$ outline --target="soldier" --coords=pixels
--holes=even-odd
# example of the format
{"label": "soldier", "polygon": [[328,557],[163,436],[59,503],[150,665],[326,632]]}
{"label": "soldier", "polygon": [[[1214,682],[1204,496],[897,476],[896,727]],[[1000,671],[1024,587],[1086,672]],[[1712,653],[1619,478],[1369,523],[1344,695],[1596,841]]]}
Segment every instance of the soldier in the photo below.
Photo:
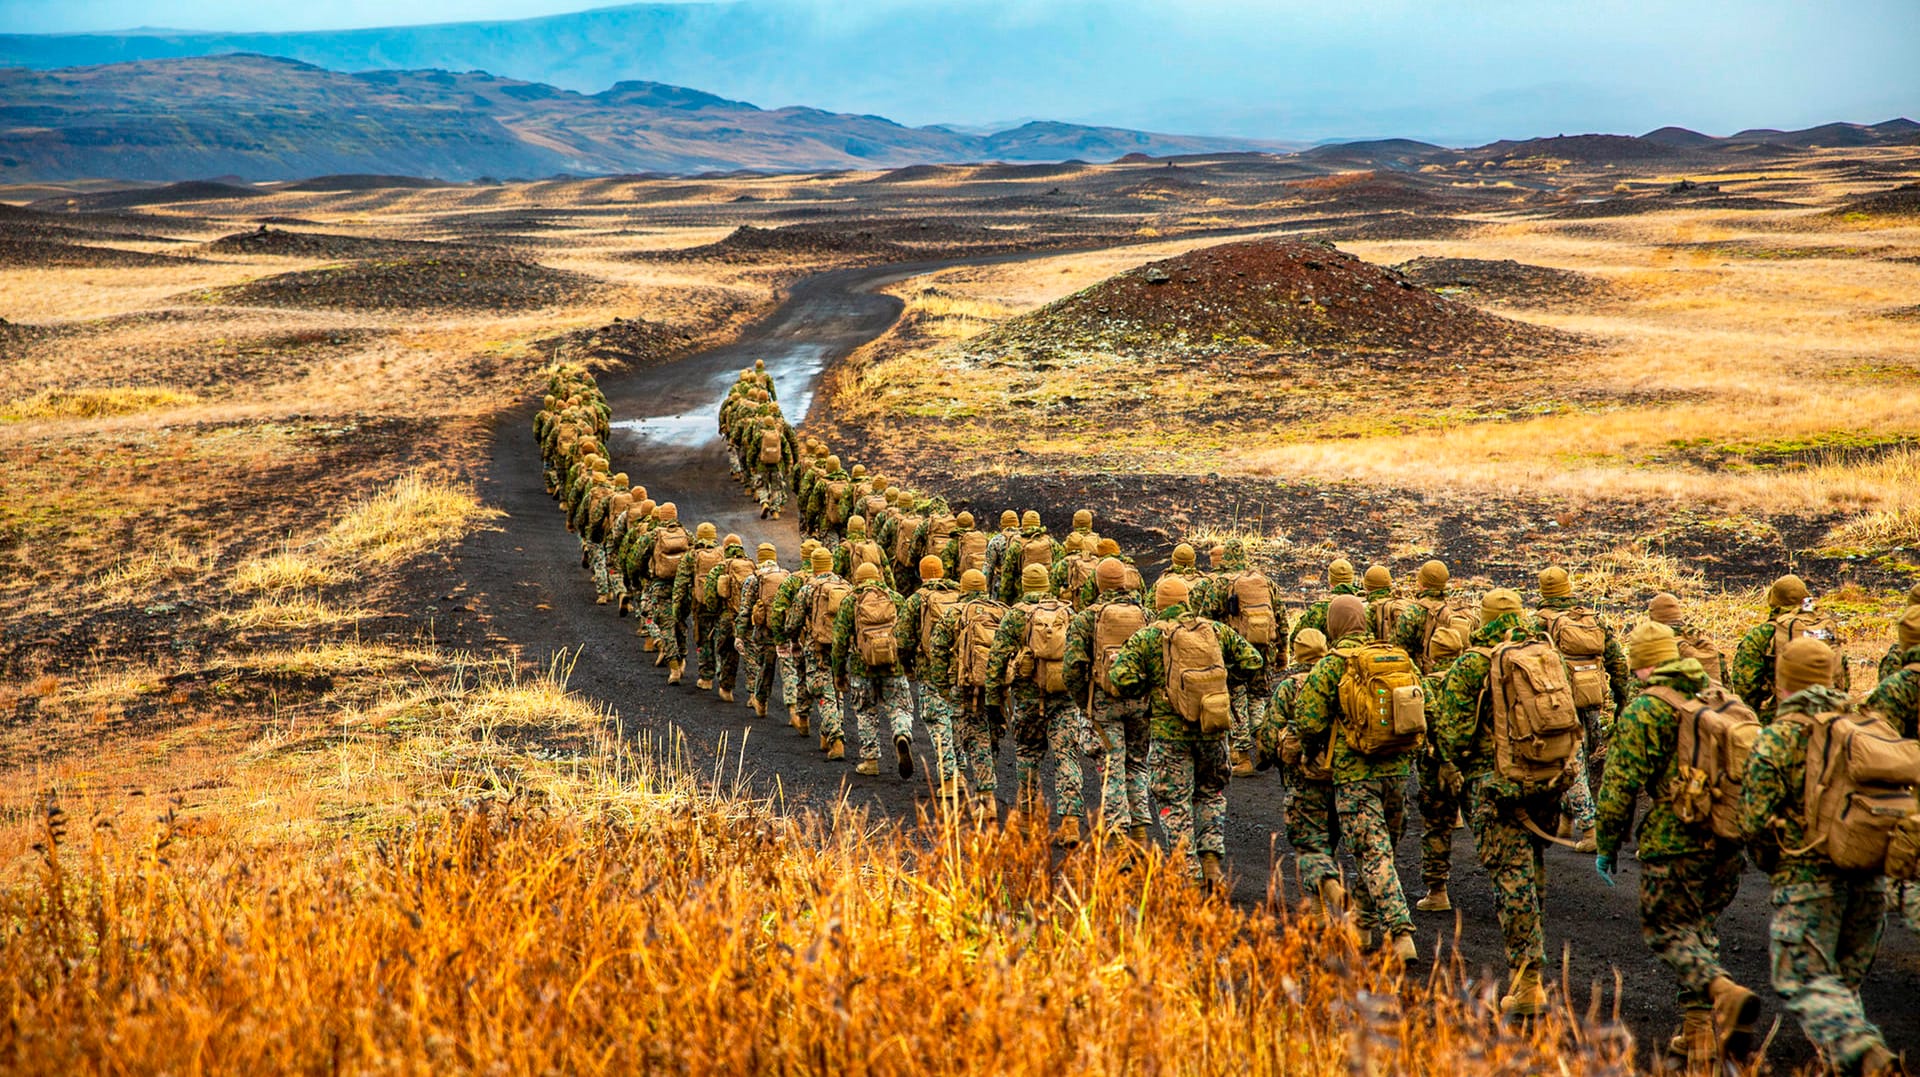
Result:
{"label": "soldier", "polygon": [[[1884,681],[1902,666],[1912,661],[1904,657],[1907,647],[1897,637],[1880,661],[1877,670],[1877,681]],[[1905,615],[1920,605],[1920,582],[1915,582],[1906,594],[1905,606],[1900,617],[1896,619],[1896,624],[1903,620]]]}
{"label": "soldier", "polygon": [[1744,859],[1741,843],[1717,837],[1709,826],[1685,824],[1676,814],[1669,794],[1682,786],[1680,748],[1681,704],[1697,699],[1712,685],[1698,659],[1681,656],[1673,629],[1652,620],[1637,627],[1628,640],[1633,676],[1649,685],[1620,715],[1599,798],[1596,869],[1609,886],[1619,850],[1631,827],[1637,795],[1645,790],[1652,804],[1638,831],[1637,857],[1642,862],[1640,907],[1644,940],[1678,979],[1682,1027],[1667,1049],[1685,1065],[1711,1064],[1720,1054],[1743,1059],[1752,1048],[1752,1026],[1760,1010],[1757,996],[1731,979],[1720,961],[1716,921],[1736,896]]}
{"label": "soldier", "polygon": [[1038,564],[1046,576],[1042,583],[1043,591],[1050,586],[1052,567],[1063,552],[1063,547],[1048,534],[1037,511],[1029,510],[1022,514],[1020,533],[1008,542],[1000,564],[1000,599],[1012,605],[1028,590],[1024,569]]}
{"label": "soldier", "polygon": [[735,625],[739,613],[738,604],[749,580],[756,575],[756,562],[747,558],[744,546],[737,535],[729,534],[722,544],[722,560],[707,572],[698,586],[699,601],[698,608],[709,620],[710,650],[715,656],[714,688],[721,702],[733,702],[740,652],[735,643]]}
{"label": "soldier", "polygon": [[1082,545],[1090,554],[1097,543],[1097,539],[1092,530],[1094,517],[1090,510],[1080,509],[1075,511],[1072,518],[1072,525],[1069,534],[1073,536],[1079,536],[1082,541]]}
{"label": "soldier", "polygon": [[1198,582],[1201,575],[1196,565],[1197,553],[1192,545],[1182,542],[1173,549],[1168,567],[1158,579],[1176,578],[1183,580],[1190,589]]}
{"label": "soldier", "polygon": [[1295,852],[1297,877],[1304,892],[1316,895],[1329,913],[1343,912],[1347,905],[1347,892],[1335,850],[1337,841],[1334,789],[1325,750],[1314,756],[1305,753],[1295,720],[1298,695],[1309,673],[1326,654],[1326,639],[1318,629],[1295,633],[1289,651],[1292,664],[1276,678],[1265,722],[1256,729],[1257,767],[1280,765],[1287,795],[1282,814],[1287,843]]}
{"label": "soldier", "polygon": [[[614,558],[618,570],[613,573],[621,579],[620,599],[617,612],[619,617],[625,617],[639,600],[646,578],[644,568],[638,560],[636,552],[659,524],[656,518],[657,505],[651,498],[643,498],[633,504],[628,513],[628,522]],[[643,638],[643,651],[654,651],[654,641],[643,625],[637,626],[636,633]]]}
{"label": "soldier", "polygon": [[618,609],[618,600],[625,595],[616,564],[612,562],[611,555],[624,528],[633,500],[629,491],[622,490],[615,493],[608,503],[604,514],[606,522],[599,542],[595,543],[595,553],[590,560],[590,568],[596,592],[596,604],[603,605],[613,601]]}
{"label": "soldier", "polygon": [[1896,647],[1901,649],[1899,656],[1901,663],[1882,679],[1865,704],[1865,709],[1878,712],[1890,722],[1903,738],[1920,737],[1920,605],[1909,605],[1904,611],[1896,627]]}
{"label": "soldier", "polygon": [[1573,691],[1585,732],[1579,748],[1581,762],[1566,793],[1565,809],[1578,836],[1576,851],[1595,852],[1593,831],[1595,814],[1591,790],[1598,786],[1615,715],[1626,703],[1630,679],[1625,655],[1615,634],[1592,609],[1580,603],[1572,593],[1571,579],[1564,569],[1554,565],[1540,572],[1537,579],[1541,602],[1534,615],[1536,633],[1547,638],[1566,661],[1573,678]]}
{"label": "soldier", "polygon": [[872,492],[872,483],[866,465],[857,463],[852,465],[848,473],[848,480],[844,486],[839,486],[829,477],[827,503],[824,507],[827,523],[831,532],[838,532],[853,516],[862,514],[866,500]]}
{"label": "soldier", "polygon": [[799,524],[803,534],[811,536],[817,533],[816,521],[809,509],[814,488],[828,472],[826,464],[827,456],[825,445],[809,438],[806,462],[793,477],[794,502],[799,516]]}
{"label": "soldier", "polygon": [[1094,583],[1094,570],[1098,563],[1094,550],[1097,541],[1077,533],[1069,533],[1062,542],[1062,555],[1055,562],[1050,571],[1050,585],[1057,597],[1078,609],[1078,596],[1088,585]]}
{"label": "soldier", "polygon": [[1343,557],[1329,563],[1326,576],[1329,590],[1328,596],[1310,605],[1294,623],[1292,631],[1297,632],[1307,628],[1313,628],[1327,635],[1326,612],[1332,599],[1344,595],[1359,595],[1361,589],[1356,585],[1353,565]]}
{"label": "soldier", "polygon": [[842,468],[838,456],[828,455],[822,461],[820,471],[809,485],[801,509],[802,528],[810,535],[827,537],[829,546],[837,540],[837,533],[845,518],[830,519],[828,506],[840,504],[848,494],[852,481],[850,474]]}
{"label": "soldier", "polygon": [[1275,590],[1269,577],[1251,566],[1242,540],[1237,537],[1227,540],[1212,559],[1217,570],[1192,587],[1188,606],[1195,614],[1227,624],[1261,653],[1263,671],[1249,682],[1231,687],[1234,726],[1230,738],[1230,754],[1234,778],[1255,774],[1253,730],[1264,722],[1266,706],[1272,687],[1268,679],[1277,663],[1280,642],[1287,635],[1286,614],[1276,601]]}
{"label": "soldier", "polygon": [[1850,679],[1835,624],[1818,610],[1806,584],[1797,575],[1789,574],[1778,578],[1767,590],[1767,620],[1746,632],[1737,648],[1730,667],[1727,686],[1747,702],[1765,724],[1771,722],[1776,701],[1774,683],[1778,648],[1804,635],[1827,643],[1839,657],[1834,687],[1845,694],[1850,688]]}
{"label": "soldier", "polygon": [[[1742,787],[1741,824],[1756,862],[1769,873],[1772,887],[1771,968],[1774,989],[1827,1061],[1839,1072],[1884,1077],[1904,1071],[1864,1011],[1858,990],[1876,955],[1884,927],[1886,900],[1884,880],[1878,871],[1849,871],[1837,867],[1805,831],[1810,807],[1805,801],[1807,750],[1815,725],[1849,708],[1846,694],[1832,685],[1840,663],[1837,654],[1821,639],[1803,635],[1780,646],[1775,670],[1764,686],[1769,704],[1777,697],[1776,715],[1754,743]],[[1776,588],[1774,609],[1798,605]]]}
{"label": "soldier", "polygon": [[[1069,848],[1079,844],[1083,809],[1081,764],[1076,753],[1081,717],[1067,691],[1064,675],[1066,636],[1073,610],[1051,594],[1048,566],[1035,562],[1018,569],[1019,546],[1010,549],[1004,572],[1020,571],[1022,592],[1000,623],[988,659],[987,684],[1009,686],[1018,781],[1017,809],[1029,818],[1041,818],[1045,805],[1041,792],[1041,766],[1049,753],[1055,764],[1055,815],[1059,818],[1056,843]],[[1007,703],[990,691],[987,701],[989,720],[998,726],[1002,719],[992,713]]]}
{"label": "soldier", "polygon": [[1149,840],[1148,707],[1145,699],[1122,697],[1109,677],[1112,661],[1126,641],[1148,622],[1140,591],[1127,588],[1127,566],[1117,558],[1107,557],[1096,566],[1094,583],[1097,588],[1096,598],[1071,619],[1066,642],[1065,678],[1070,696],[1083,703],[1084,713],[1095,731],[1100,750],[1102,779],[1100,816],[1108,833],[1127,836],[1142,850]]}
{"label": "soldier", "polygon": [[851,588],[847,581],[833,572],[833,552],[821,546],[811,553],[812,572],[797,591],[782,623],[788,637],[799,647],[802,685],[800,708],[802,716],[795,725],[804,731],[808,726],[804,716],[809,705],[818,721],[820,745],[830,762],[844,759],[844,719],[831,651],[839,610]]}
{"label": "soldier", "polygon": [[915,686],[920,715],[927,726],[934,751],[942,805],[950,809],[957,806],[959,779],[955,742],[955,710],[949,694],[940,690],[929,678],[935,633],[941,621],[961,600],[959,583],[945,578],[943,564],[938,556],[921,557],[918,567],[921,584],[905,602],[898,640],[901,668]]}
{"label": "soldier", "polygon": [[[799,567],[777,587],[768,615],[768,633],[778,655],[783,695],[788,704],[790,724],[802,737],[810,734],[807,701],[803,683],[805,639],[787,628],[788,619],[801,589],[812,576],[815,551],[821,548],[814,539],[803,540]],[[831,555],[829,551],[827,564],[831,567]]]}
{"label": "soldier", "polygon": [[[1123,553],[1116,541],[1110,538],[1100,538],[1094,547],[1097,560],[1114,559],[1121,563],[1124,579],[1123,590],[1134,592],[1144,606],[1147,600],[1143,578],[1133,558]],[[1076,597],[1076,607],[1083,609],[1095,603],[1100,593],[1097,580],[1088,580]]]}
{"label": "soldier", "polygon": [[845,537],[834,554],[835,571],[844,578],[851,579],[861,563],[873,564],[880,573],[882,582],[892,589],[893,581],[890,560],[881,546],[868,536],[866,518],[855,514],[846,520]]}
{"label": "soldier", "polygon": [[760,504],[762,518],[779,519],[787,503],[788,473],[798,464],[799,452],[793,429],[775,408],[750,426],[750,438],[746,451],[751,462],[749,478],[754,493]]}
{"label": "soldier", "polygon": [[1463,600],[1456,599],[1449,593],[1450,573],[1443,561],[1429,560],[1421,565],[1416,575],[1416,595],[1402,613],[1392,640],[1416,659],[1425,673],[1445,672],[1437,656],[1431,653],[1431,639],[1439,628],[1453,626],[1464,640],[1477,628],[1477,612]]}
{"label": "soldier", "polygon": [[[1175,848],[1185,850],[1191,874],[1208,889],[1222,887],[1227,786],[1231,776],[1225,739],[1231,723],[1231,707],[1218,698],[1232,681],[1248,681],[1261,671],[1260,653],[1229,627],[1190,615],[1185,606],[1190,591],[1184,580],[1168,575],[1155,584],[1156,620],[1130,638],[1113,660],[1109,677],[1123,697],[1149,699],[1150,735],[1148,761],[1153,799],[1158,803],[1162,828]],[[1200,661],[1214,663],[1225,671],[1224,684],[1210,674],[1196,675]],[[1198,703],[1201,721],[1189,718]],[[1173,660],[1183,668],[1170,669]]]}
{"label": "soldier", "polygon": [[1539,828],[1552,825],[1559,813],[1561,796],[1570,778],[1571,758],[1558,779],[1520,781],[1502,775],[1496,764],[1494,723],[1501,717],[1488,689],[1493,656],[1498,646],[1537,639],[1516,592],[1501,587],[1482,596],[1481,626],[1472,637],[1472,648],[1455,662],[1445,678],[1433,731],[1442,761],[1453,765],[1463,776],[1464,794],[1480,857],[1493,885],[1511,980],[1510,992],[1501,999],[1502,1014],[1532,1018],[1544,1010],[1547,1000],[1539,978],[1545,958],[1543,922],[1546,840]]}
{"label": "soldier", "polygon": [[970,511],[962,511],[955,516],[955,531],[937,551],[942,559],[945,575],[958,580],[967,570],[979,570],[985,575],[989,564],[988,549],[992,537],[977,529],[975,518]]}
{"label": "soldier", "polygon": [[1335,808],[1341,827],[1351,843],[1369,899],[1362,911],[1361,931],[1370,936],[1377,930],[1400,962],[1417,961],[1412,920],[1394,862],[1394,834],[1388,823],[1388,803],[1406,782],[1417,736],[1391,741],[1364,755],[1362,736],[1377,723],[1373,711],[1352,714],[1343,687],[1353,662],[1376,657],[1398,658],[1407,679],[1415,679],[1413,660],[1392,645],[1372,642],[1366,604],[1357,596],[1338,596],[1329,603],[1327,619],[1334,646],[1307,676],[1294,703],[1294,724],[1306,753],[1321,756],[1331,741],[1329,772],[1334,786]]}
{"label": "soldier", "polygon": [[[908,556],[916,561],[932,556],[942,561],[943,577],[951,581],[957,581],[959,573],[946,564],[945,555],[950,544],[962,531],[958,515],[952,513],[945,498],[936,496],[907,506],[911,518],[917,517],[919,522],[907,544]],[[967,518],[966,530],[971,532],[973,527],[971,514],[962,514]],[[979,548],[984,552],[984,542]]]}
{"label": "soldier", "polygon": [[1008,545],[1019,536],[1020,524],[1020,515],[1010,509],[1000,513],[1000,530],[990,537],[986,554],[986,567],[982,570],[988,580],[989,594],[997,596],[1001,592],[1000,567]]}
{"label": "soldier", "polygon": [[1368,610],[1369,634],[1378,642],[1395,643],[1400,618],[1414,603],[1409,599],[1398,597],[1395,592],[1391,572],[1386,566],[1375,564],[1368,567],[1362,578],[1364,597]]}
{"label": "soldier", "polygon": [[[1461,776],[1457,768],[1441,759],[1431,735],[1417,756],[1419,810],[1421,815],[1421,876],[1427,892],[1415,905],[1417,911],[1443,913],[1452,911],[1449,890],[1453,833],[1462,814]],[[1468,646],[1468,635],[1455,625],[1445,625],[1436,630],[1427,642],[1434,667],[1423,679],[1423,690],[1430,703],[1440,697],[1448,670]]]}
{"label": "soldier", "polygon": [[653,643],[656,654],[655,666],[668,665],[670,685],[680,683],[684,665],[678,623],[672,616],[675,582],[692,540],[679,523],[675,503],[666,502],[654,509],[658,526],[645,536],[636,552],[636,560],[645,574],[640,607],[641,629]]}
{"label": "soldier", "polygon": [[[702,522],[697,526],[694,539],[686,557],[682,558],[674,580],[668,611],[669,621],[681,638],[691,640],[696,666],[698,690],[710,690],[715,673],[716,659],[711,638],[714,618],[702,606],[698,589],[708,573],[723,560],[723,550],[714,523]],[[679,677],[670,671],[669,684],[680,684]]]}
{"label": "soldier", "polygon": [[960,601],[935,625],[929,663],[924,677],[945,696],[955,712],[956,753],[965,779],[971,786],[977,818],[997,818],[995,759],[999,732],[985,706],[988,693],[987,666],[993,640],[1007,609],[989,596],[985,574],[977,569],[967,569],[960,577]]}
{"label": "soldier", "polygon": [[1701,663],[1704,672],[1714,684],[1723,685],[1728,681],[1727,657],[1706,635],[1688,624],[1680,600],[1670,593],[1661,592],[1650,601],[1647,612],[1650,620],[1672,629],[1676,637],[1677,648],[1682,658],[1692,658]]}
{"label": "soldier", "polygon": [[862,562],[855,571],[853,588],[839,607],[834,626],[831,664],[855,715],[861,755],[856,771],[863,775],[878,775],[880,754],[879,729],[883,724],[891,731],[899,776],[906,779],[914,772],[911,752],[913,704],[901,667],[898,640],[903,599],[883,582],[881,566]]}
{"label": "soldier", "polygon": [[[757,547],[755,568],[742,585],[735,606],[733,629],[736,651],[746,663],[749,704],[757,717],[765,718],[782,662],[771,630],[773,603],[790,574],[779,566],[776,546],[763,542]],[[794,697],[790,686],[785,697],[791,706]]]}

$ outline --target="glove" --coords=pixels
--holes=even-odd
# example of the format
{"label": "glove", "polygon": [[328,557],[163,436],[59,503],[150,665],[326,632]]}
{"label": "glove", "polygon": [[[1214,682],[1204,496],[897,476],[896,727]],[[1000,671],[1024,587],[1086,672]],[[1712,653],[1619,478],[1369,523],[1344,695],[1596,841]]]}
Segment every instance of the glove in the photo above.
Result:
{"label": "glove", "polygon": [[1603,882],[1609,887],[1615,886],[1613,875],[1616,869],[1616,857],[1611,854],[1601,854],[1595,857],[1595,870]]}
{"label": "glove", "polygon": [[744,656],[747,654],[747,648],[744,639],[735,638],[734,643],[734,648],[737,654]]}
{"label": "glove", "polygon": [[1454,764],[1448,762],[1442,764],[1437,773],[1438,782],[1440,786],[1451,797],[1459,797],[1463,787],[1463,778],[1459,770]]}

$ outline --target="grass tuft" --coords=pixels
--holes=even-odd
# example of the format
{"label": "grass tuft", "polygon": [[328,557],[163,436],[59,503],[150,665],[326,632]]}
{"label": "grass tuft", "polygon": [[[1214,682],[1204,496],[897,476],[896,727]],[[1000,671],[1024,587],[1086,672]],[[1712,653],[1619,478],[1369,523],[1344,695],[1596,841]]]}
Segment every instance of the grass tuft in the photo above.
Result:
{"label": "grass tuft", "polygon": [[325,628],[358,621],[371,615],[371,611],[355,607],[342,607],[316,597],[297,595],[265,595],[245,609],[223,613],[220,619],[228,626],[240,629],[299,630]]}
{"label": "grass tuft", "polygon": [[1920,504],[1908,504],[1898,508],[1867,513],[1837,526],[1826,535],[1824,545],[1830,549],[1852,549],[1883,550],[1898,547],[1920,547]]}
{"label": "grass tuft", "polygon": [[0,421],[18,421],[56,419],[88,419],[109,417],[184,406],[199,403],[201,398],[192,392],[163,387],[109,387],[101,388],[49,389],[37,394],[0,405]]}
{"label": "grass tuft", "polygon": [[205,573],[218,557],[218,549],[210,544],[194,546],[172,538],[151,553],[125,559],[100,574],[92,583],[92,587],[101,600],[116,603],[148,598],[162,585],[192,581]]}
{"label": "grass tuft", "polygon": [[471,490],[414,471],[403,476],[382,492],[354,506],[326,534],[325,540],[330,548],[373,565],[389,565],[439,545],[455,541],[485,522],[503,514],[482,505]]}
{"label": "grass tuft", "polygon": [[329,564],[314,554],[288,547],[276,554],[249,559],[237,568],[229,586],[235,594],[274,593],[331,586],[350,578],[350,574]]}

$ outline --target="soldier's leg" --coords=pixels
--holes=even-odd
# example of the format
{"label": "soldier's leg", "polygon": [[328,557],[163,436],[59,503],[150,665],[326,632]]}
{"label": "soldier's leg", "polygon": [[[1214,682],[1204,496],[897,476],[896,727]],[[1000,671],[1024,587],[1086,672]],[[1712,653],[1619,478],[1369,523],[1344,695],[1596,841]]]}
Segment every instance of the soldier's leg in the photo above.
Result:
{"label": "soldier's leg", "polygon": [[1125,700],[1114,705],[1124,732],[1125,750],[1127,813],[1133,827],[1147,826],[1153,818],[1150,790],[1151,775],[1148,763],[1150,740],[1150,708],[1146,699]]}
{"label": "soldier's leg", "polygon": [[1450,878],[1453,829],[1459,812],[1458,800],[1444,787],[1439,774],[1441,768],[1437,755],[1423,752],[1418,761],[1418,807],[1421,817],[1421,881],[1430,890],[1446,886]]}
{"label": "soldier's leg", "polygon": [[645,593],[649,598],[646,625],[655,641],[656,648],[668,662],[679,660],[681,656],[677,632],[671,622],[670,602],[672,581],[650,580]]}
{"label": "soldier's leg", "polygon": [[[788,645],[784,648],[776,649],[776,655],[783,696],[789,708],[799,708],[804,706],[801,696],[801,669],[798,645]],[[782,649],[787,653],[778,653]]]}
{"label": "soldier's leg", "polygon": [[1081,731],[1083,719],[1081,711],[1064,695],[1046,695],[1042,701],[1048,712],[1046,733],[1048,750],[1054,757],[1055,816],[1078,817],[1084,814],[1083,782],[1084,774],[1081,759]]}
{"label": "soldier's leg", "polygon": [[712,629],[713,646],[716,656],[716,673],[715,686],[731,694],[737,681],[740,655],[734,644],[733,618],[723,615],[716,619]]}
{"label": "soldier's leg", "polygon": [[1324,879],[1339,879],[1342,874],[1335,858],[1332,819],[1334,812],[1333,786],[1330,782],[1308,780],[1291,771],[1289,777],[1291,793],[1282,812],[1286,840],[1295,853],[1296,869],[1303,892],[1315,893]]}
{"label": "soldier's leg", "polygon": [[1242,755],[1250,755],[1253,748],[1250,693],[1247,686],[1235,684],[1230,687],[1230,699],[1231,721],[1230,744],[1231,750]]}
{"label": "soldier's leg", "polygon": [[1387,800],[1399,780],[1390,778],[1340,784],[1335,787],[1336,811],[1359,868],[1359,875],[1369,900],[1362,906],[1359,925],[1363,931],[1379,930],[1385,938],[1413,932],[1413,924],[1395,864],[1393,839],[1387,816]]}
{"label": "soldier's leg", "polygon": [[1211,853],[1224,858],[1227,808],[1227,789],[1231,773],[1230,750],[1225,737],[1214,737],[1195,743],[1194,748],[1194,846],[1197,853]]}
{"label": "soldier's leg", "polygon": [[1155,737],[1150,744],[1148,759],[1152,794],[1162,829],[1172,849],[1181,851],[1186,857],[1189,872],[1198,876],[1197,854],[1194,848],[1194,810],[1195,756],[1187,743]]}
{"label": "soldier's leg", "polygon": [[1105,829],[1115,834],[1124,833],[1133,821],[1129,791],[1126,731],[1118,713],[1120,702],[1100,697],[1091,708],[1090,718],[1101,746],[1101,788],[1098,810]]}
{"label": "soldier's leg", "polygon": [[1854,896],[1850,887],[1813,884],[1773,889],[1774,912],[1770,933],[1771,972],[1774,989],[1799,1022],[1806,1036],[1844,1073],[1873,1045],[1882,1041],[1878,1030],[1866,1017],[1857,990],[1848,983],[1844,965],[1859,966],[1857,955],[1845,951],[1850,942],[1857,948],[1877,948],[1879,925],[1884,919],[1884,905],[1869,917],[1851,909]]}
{"label": "soldier's leg", "polygon": [[829,656],[819,647],[810,648],[805,658],[806,695],[813,708],[813,727],[829,747],[835,741],[844,740],[844,726],[842,702],[829,668]]}
{"label": "soldier's leg", "polygon": [[876,678],[878,713],[889,732],[891,739],[896,741],[903,737],[911,741],[913,734],[913,720],[914,710],[911,691],[906,678],[896,675]]}
{"label": "soldier's leg", "polygon": [[957,752],[963,764],[967,781],[975,796],[991,801],[997,788],[997,778],[991,733],[986,718],[978,709],[955,706]]}
{"label": "soldier's leg", "polygon": [[878,760],[880,755],[877,720],[879,703],[877,688],[872,677],[853,676],[848,679],[847,702],[854,715],[857,734],[859,758],[862,762]]}
{"label": "soldier's leg", "polygon": [[[1509,970],[1516,972],[1523,968],[1542,969],[1545,957],[1538,856],[1534,841],[1517,820],[1514,806],[1495,801],[1483,789],[1489,779],[1485,776],[1477,780],[1471,795],[1469,821],[1475,835],[1477,849],[1495,893],[1496,911],[1501,927]],[[1537,804],[1541,798],[1532,798],[1521,805]]]}
{"label": "soldier's leg", "polygon": [[960,776],[955,709],[945,695],[932,687],[922,684],[918,686],[920,715],[928,729],[934,755],[938,783],[943,789],[951,785],[957,790]]}
{"label": "soldier's leg", "polygon": [[699,679],[710,682],[715,681],[719,669],[718,618],[703,614],[696,614],[692,622],[700,649],[698,668]]}
{"label": "soldier's leg", "polygon": [[1035,693],[1020,685],[1008,694],[1015,713],[1007,717],[1014,741],[1017,785],[1017,802],[1023,810],[1030,810],[1041,801],[1040,786],[1040,769],[1047,747],[1046,715]]}
{"label": "soldier's leg", "polygon": [[1642,861],[1640,906],[1643,937],[1651,952],[1673,972],[1678,982],[1678,1002],[1682,1010],[1711,1008],[1710,983],[1726,973],[1718,955],[1717,918],[1735,896],[1743,860],[1736,849],[1732,855],[1710,852]]}
{"label": "soldier's leg", "polygon": [[607,549],[604,543],[589,543],[589,566],[596,592],[596,599],[599,604],[605,604],[611,596],[612,586],[608,571]]}
{"label": "soldier's leg", "polygon": [[1560,807],[1571,819],[1576,833],[1583,834],[1595,828],[1596,811],[1587,777],[1587,759],[1584,742],[1576,747],[1576,757],[1573,770],[1573,782],[1560,798]]}

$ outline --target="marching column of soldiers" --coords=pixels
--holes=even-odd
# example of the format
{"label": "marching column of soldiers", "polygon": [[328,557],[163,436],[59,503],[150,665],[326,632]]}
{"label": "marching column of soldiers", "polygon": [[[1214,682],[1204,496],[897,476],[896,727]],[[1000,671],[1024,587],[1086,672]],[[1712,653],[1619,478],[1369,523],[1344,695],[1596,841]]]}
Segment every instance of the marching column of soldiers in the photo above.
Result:
{"label": "marching column of soldiers", "polygon": [[[1048,827],[1060,848],[1112,841],[1144,854],[1155,823],[1198,887],[1223,890],[1228,784],[1277,768],[1286,795],[1282,822],[1303,892],[1332,916],[1353,916],[1364,942],[1397,962],[1418,962],[1413,912],[1449,913],[1453,830],[1465,825],[1492,884],[1508,970],[1502,1014],[1521,1020],[1543,1012],[1548,845],[1586,852],[1608,887],[1630,836],[1639,862],[1642,938],[1676,978],[1679,1029],[1665,1047],[1675,1064],[1699,1067],[1750,1055],[1762,999],[1722,967],[1717,926],[1751,860],[1771,884],[1771,988],[1833,1069],[1875,1077],[1904,1072],[1859,997],[1891,905],[1920,922],[1920,583],[1911,590],[1870,696],[1855,702],[1836,624],[1797,575],[1781,576],[1730,658],[1689,623],[1685,603],[1662,592],[1626,632],[1607,622],[1558,565],[1538,572],[1533,605],[1510,587],[1464,595],[1440,560],[1426,562],[1404,596],[1385,567],[1329,563],[1325,596],[1292,617],[1237,539],[1200,553],[1182,542],[1152,584],[1084,509],[1057,540],[1034,510],[1003,512],[993,533],[941,496],[911,490],[798,436],[779,411],[772,379],[759,363],[730,388],[719,421],[734,472],[770,519],[794,506],[804,538],[796,565],[702,522],[689,533],[676,510],[610,467],[610,409],[590,374],[575,365],[554,367],[534,426],[552,493],[579,539],[598,602],[636,616],[642,649],[679,685],[691,652],[697,686],[730,703],[743,669],[747,706],[764,718],[779,692],[792,727],[832,762],[846,758],[845,713],[854,715],[858,774],[878,777],[887,746],[899,777],[913,777],[916,721],[930,737],[940,809],[983,825],[1001,820],[995,769],[1002,741],[1012,740],[1017,783],[1007,821]],[[1411,783],[1420,824],[1421,897],[1410,906],[1394,859]],[[1083,788],[1082,754],[1094,757],[1099,781]],[[1338,858],[1343,844],[1358,873],[1349,880]]]}

